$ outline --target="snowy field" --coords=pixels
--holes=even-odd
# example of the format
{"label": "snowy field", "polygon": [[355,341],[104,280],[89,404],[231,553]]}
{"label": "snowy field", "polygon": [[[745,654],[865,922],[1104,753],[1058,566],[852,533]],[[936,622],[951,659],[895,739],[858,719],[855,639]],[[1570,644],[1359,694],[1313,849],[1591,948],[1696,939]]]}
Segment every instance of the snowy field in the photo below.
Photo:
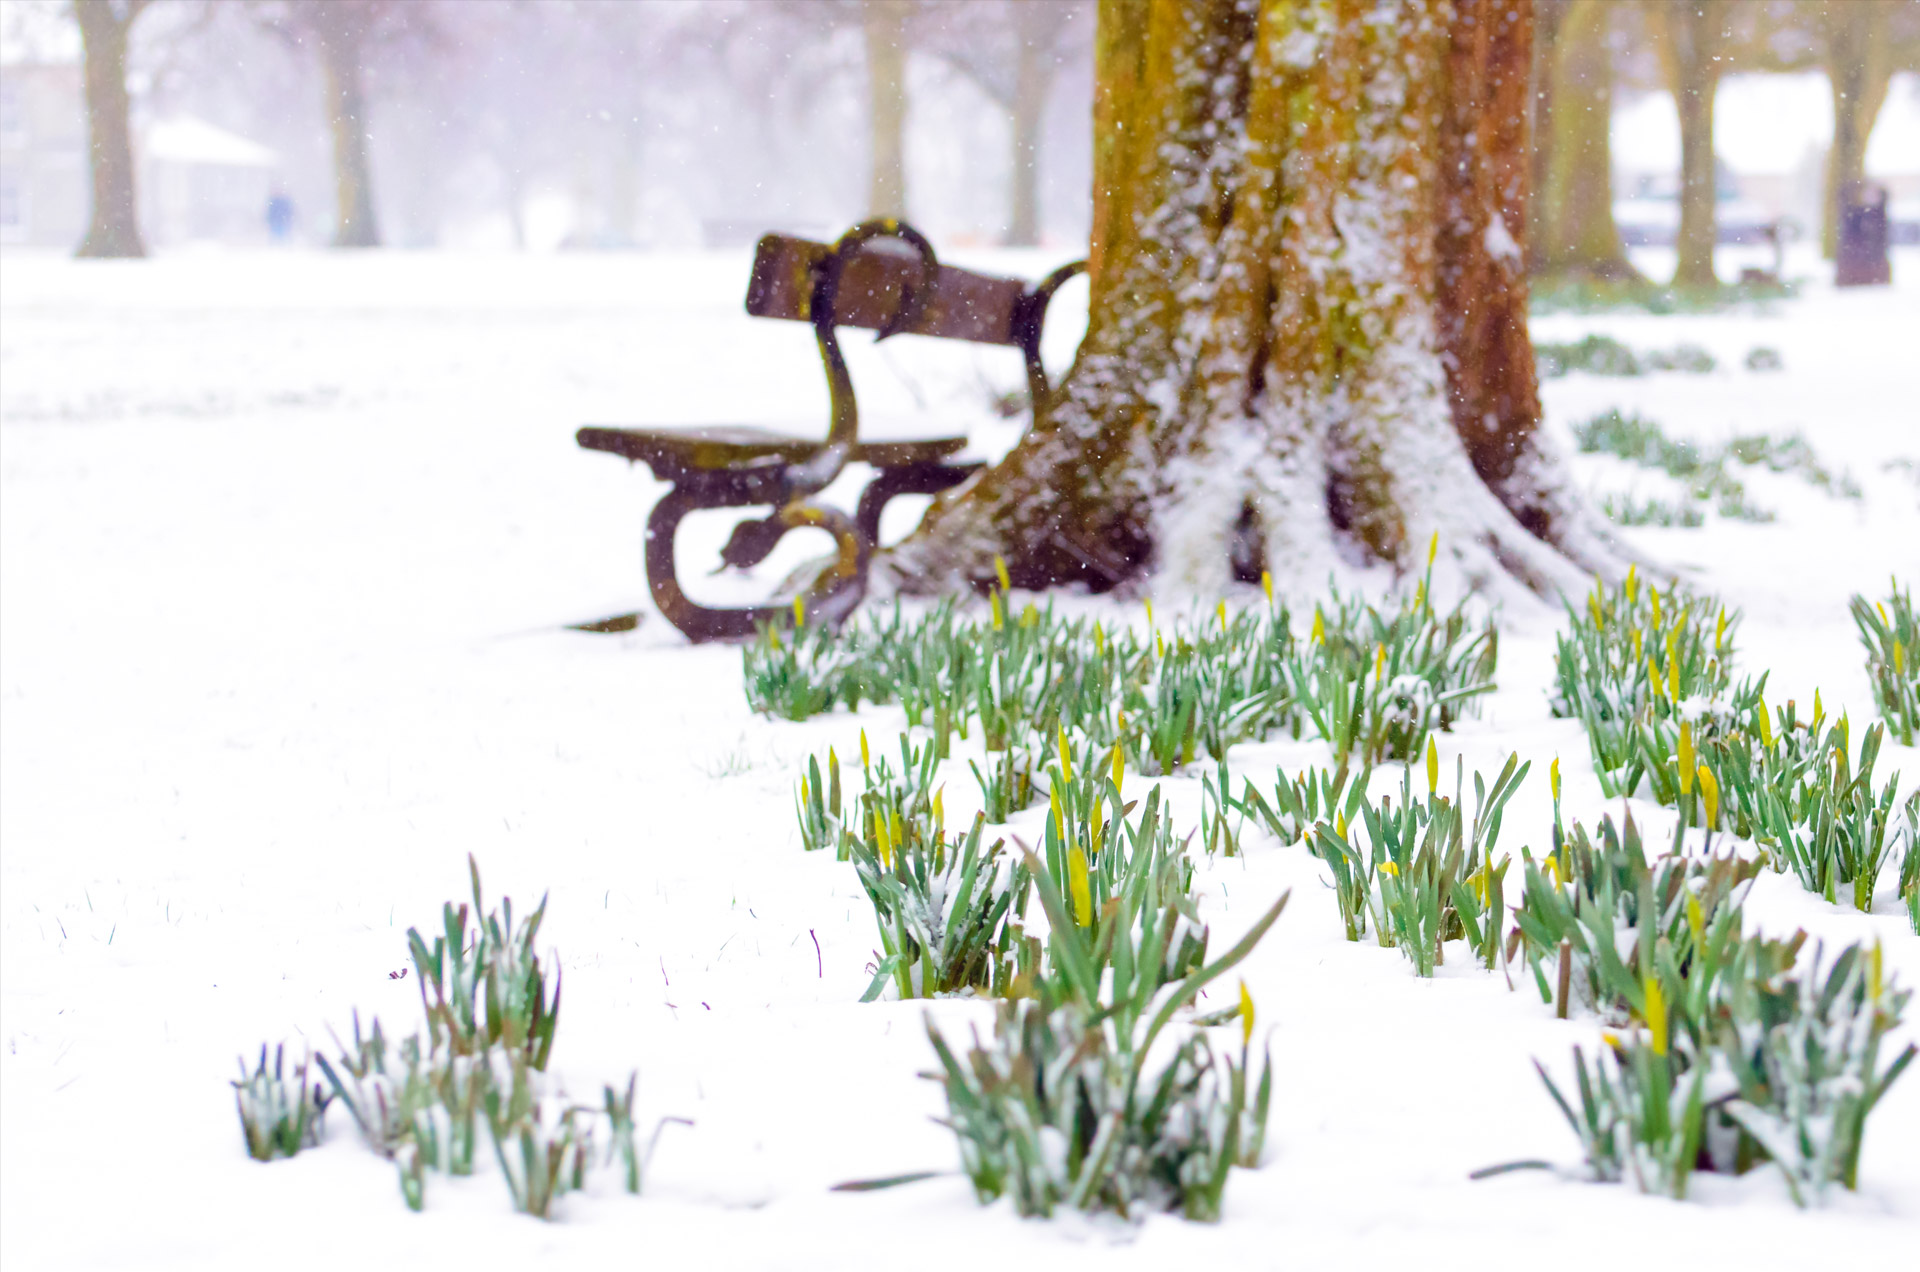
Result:
{"label": "snowy field", "polygon": [[[747,422],[818,432],[826,398],[806,328],[744,318],[745,253],[680,257],[182,255],[129,264],[8,256],[0,267],[0,1213],[5,1268],[505,1267],[594,1261],[705,1268],[1260,1267],[1682,1267],[1895,1267],[1920,1244],[1920,1076],[1908,1075],[1870,1120],[1859,1193],[1802,1213],[1769,1169],[1738,1179],[1699,1175],[1685,1204],[1534,1173],[1469,1183],[1469,1170],[1521,1157],[1576,1161],[1576,1144],[1530,1067],[1536,1055],[1558,1074],[1599,1032],[1458,959],[1422,982],[1395,951],[1345,942],[1315,861],[1254,833],[1248,854],[1201,870],[1218,950],[1289,886],[1294,902],[1243,970],[1273,1044],[1277,1087],[1263,1168],[1234,1173],[1222,1224],[1019,1221],[1005,1202],[983,1211],[958,1175],[873,1195],[828,1193],[835,1181],[955,1165],[919,1003],[858,1004],[877,937],[852,868],[799,850],[792,790],[805,757],[900,731],[897,709],[771,724],[748,713],[734,648],[689,648],[657,617],[619,638],[560,627],[641,604],[640,530],[658,487],[641,471],[572,445],[581,422]],[[1777,522],[1629,532],[1631,543],[1744,609],[1742,668],[1774,671],[1769,696],[1874,714],[1846,597],[1920,575],[1920,484],[1920,404],[1920,256],[1908,252],[1896,288],[1835,293],[1819,284],[1766,310],[1706,316],[1550,315],[1535,324],[1540,340],[1608,333],[1639,349],[1694,341],[1719,358],[1714,374],[1551,380],[1544,391],[1554,431],[1616,405],[1700,441],[1796,429],[1864,491],[1854,503],[1769,474],[1748,481]],[[490,1161],[473,1180],[435,1180],[418,1216],[336,1106],[321,1149],[263,1167],[243,1155],[227,1078],[264,1039],[327,1046],[355,1007],[404,1035],[420,1014],[403,935],[464,893],[471,852],[493,897],[553,898],[545,932],[566,970],[556,1069],[583,1099],[638,1067],[642,1114],[692,1118],[664,1133],[644,1198],[621,1196],[609,1171],[549,1225],[514,1214]],[[1534,761],[1500,845],[1543,844],[1549,827],[1545,764],[1562,758],[1569,816],[1594,824],[1604,807],[1578,723],[1547,716],[1555,609],[1507,601],[1498,694],[1439,749],[1491,774],[1513,748]],[[970,429],[990,454],[1014,436],[988,403],[1021,379],[1016,354],[855,337],[855,373],[872,430]],[[1920,950],[1887,885],[1872,916],[1815,901],[1789,875],[1762,875],[1746,911],[1765,931],[1884,941],[1889,968],[1920,987]],[[1237,748],[1232,768],[1263,783],[1325,753],[1315,744]],[[988,1004],[943,1000],[930,1010],[952,1028],[991,1019]],[[1198,781],[1169,780],[1180,817],[1198,819]],[[1613,461],[1580,459],[1582,481],[1625,482]],[[1055,262],[1028,254],[980,259],[1030,275]],[[1890,746],[1888,766],[1920,779],[1920,753]],[[1779,350],[1784,370],[1743,369],[1754,346]],[[1061,321],[1051,351],[1063,366],[1076,334]],[[974,783],[956,760],[952,819]],[[1636,802],[1643,826],[1670,827],[1669,814]]]}

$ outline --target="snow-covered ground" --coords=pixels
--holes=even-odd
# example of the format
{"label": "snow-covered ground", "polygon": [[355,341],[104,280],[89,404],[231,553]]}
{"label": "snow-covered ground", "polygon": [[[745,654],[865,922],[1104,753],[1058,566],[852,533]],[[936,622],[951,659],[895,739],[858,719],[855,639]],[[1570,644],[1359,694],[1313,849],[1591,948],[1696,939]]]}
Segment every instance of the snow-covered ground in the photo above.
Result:
{"label": "snow-covered ground", "polygon": [[[0,274],[0,1256],[6,1269],[491,1266],[598,1259],[701,1268],[973,1267],[1099,1257],[1107,1266],[1486,1267],[1621,1265],[1889,1266],[1920,1237],[1920,1076],[1898,1085],[1870,1122],[1859,1192],[1818,1213],[1795,1210],[1771,1172],[1698,1182],[1686,1204],[1534,1174],[1470,1184],[1470,1169],[1523,1156],[1573,1160],[1575,1143],[1531,1070],[1595,1039],[1593,1020],[1557,1021],[1528,988],[1458,965],[1423,983],[1396,952],[1346,943],[1311,859],[1261,838],[1246,856],[1202,871],[1218,949],[1287,887],[1294,903],[1245,968],[1278,1069],[1266,1165],[1232,1178],[1223,1224],[1021,1222],[1005,1204],[981,1211],[958,1176],[879,1194],[829,1194],[832,1182],[955,1164],[918,1003],[857,1004],[876,937],[852,868],[799,851],[791,795],[805,756],[901,728],[897,710],[768,724],[746,710],[735,649],[686,647],[657,617],[623,638],[560,629],[643,601],[639,535],[656,487],[646,474],[572,445],[580,422],[739,421],[820,430],[826,398],[806,328],[744,318],[745,254],[682,257],[178,256],[131,264],[7,256]],[[1779,521],[1628,535],[1746,610],[1744,667],[1774,669],[1773,692],[1873,715],[1846,596],[1920,574],[1920,484],[1889,460],[1920,460],[1920,256],[1903,255],[1894,289],[1808,293],[1762,312],[1701,316],[1550,316],[1535,325],[1543,340],[1607,332],[1639,348],[1695,341],[1721,359],[1714,375],[1551,381],[1545,395],[1554,429],[1616,405],[1695,438],[1796,429],[1865,490],[1859,503],[1833,500],[1783,476],[1748,481]],[[463,893],[471,851],[493,896],[553,897],[546,931],[566,970],[556,1068],[583,1098],[638,1067],[643,1111],[695,1119],[665,1132],[644,1198],[619,1196],[609,1174],[549,1225],[512,1214],[497,1176],[434,1183],[418,1216],[336,1107],[322,1148],[266,1167],[243,1156],[226,1079],[261,1040],[326,1041],[356,1007],[407,1033],[419,1012],[403,935]],[[1546,715],[1554,611],[1508,605],[1498,695],[1440,749],[1490,772],[1515,748],[1536,766],[1506,819],[1505,850],[1546,837],[1546,761],[1562,757],[1570,815],[1592,822],[1604,810],[1578,726]],[[855,371],[873,428],[971,428],[989,453],[1013,437],[987,403],[1021,378],[1013,353],[855,338]],[[1874,916],[1827,906],[1768,874],[1747,904],[1754,923],[1846,941],[1879,935],[1899,977],[1920,986],[1920,951],[1886,889]],[[1269,744],[1235,751],[1233,769],[1267,783],[1317,748]],[[1752,374],[1740,363],[1757,344],[1779,350],[1784,370]],[[987,1021],[985,1003],[939,1002],[942,1022]],[[1197,819],[1197,781],[1171,781],[1177,809]],[[988,260],[1029,275],[1054,262],[1007,254]],[[1920,753],[1894,747],[1890,764],[1920,779]],[[1075,336],[1066,320],[1052,334],[1062,364]]]}

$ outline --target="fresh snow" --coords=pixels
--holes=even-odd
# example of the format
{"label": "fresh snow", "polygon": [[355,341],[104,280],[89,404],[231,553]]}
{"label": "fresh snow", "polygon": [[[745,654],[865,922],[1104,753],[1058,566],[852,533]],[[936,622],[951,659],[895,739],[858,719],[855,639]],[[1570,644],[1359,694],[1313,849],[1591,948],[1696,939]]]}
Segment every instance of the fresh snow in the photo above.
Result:
{"label": "fresh snow", "polygon": [[[586,1260],[707,1268],[974,1268],[1099,1257],[1107,1266],[1610,1267],[1641,1260],[1747,1268],[1891,1264],[1920,1235],[1920,1075],[1899,1084],[1870,1121],[1859,1193],[1802,1213],[1769,1168],[1737,1181],[1700,1175],[1686,1204],[1532,1172],[1471,1184],[1471,1169],[1522,1157],[1573,1163],[1577,1147],[1529,1062],[1566,1074],[1571,1046],[1597,1042],[1595,1020],[1556,1021],[1528,986],[1453,960],[1423,983],[1396,951],[1346,943],[1313,861],[1250,831],[1248,855],[1200,870],[1217,950],[1285,888],[1293,904],[1244,969],[1278,1073],[1266,1164],[1230,1180],[1224,1223],[1022,1222],[1005,1203],[981,1210],[957,1175],[878,1194],[830,1194],[835,1181],[957,1165],[923,1030],[928,1010],[951,1031],[991,1020],[986,1002],[858,1004],[877,936],[851,866],[799,851],[791,801],[804,758],[899,732],[897,708],[774,724],[747,711],[734,648],[689,648],[655,616],[624,638],[560,628],[644,603],[640,537],[655,482],[570,440],[581,422],[749,422],[820,433],[826,396],[806,328],[744,318],[745,254],[564,257],[258,253],[107,263],[8,255],[0,272],[0,1256],[7,1269],[577,1265]],[[1640,349],[1693,340],[1721,360],[1714,375],[1556,379],[1544,388],[1552,431],[1615,405],[1702,440],[1797,429],[1866,490],[1859,504],[1834,500],[1787,477],[1747,480],[1778,523],[1628,533],[1627,543],[1743,607],[1742,667],[1773,670],[1770,693],[1873,717],[1846,596],[1920,575],[1920,478],[1887,462],[1920,457],[1913,333],[1920,318],[1920,254],[1902,253],[1893,289],[1808,293],[1761,311],[1705,316],[1553,315],[1535,321],[1541,339],[1607,332]],[[265,1167],[244,1157],[227,1080],[263,1040],[328,1047],[356,1009],[404,1035],[420,1017],[403,935],[464,895],[471,851],[491,898],[553,899],[545,932],[566,970],[555,1070],[585,1102],[638,1067],[642,1115],[693,1118],[664,1132],[644,1198],[622,1196],[610,1171],[548,1224],[514,1214],[490,1160],[472,1180],[433,1179],[418,1216],[336,1106],[321,1148]],[[1569,815],[1593,823],[1604,809],[1578,724],[1546,715],[1555,610],[1508,601],[1497,695],[1439,749],[1489,774],[1516,748],[1535,765],[1504,821],[1503,850],[1546,839],[1546,762],[1561,757]],[[851,354],[870,431],[969,430],[991,456],[1018,434],[987,403],[1022,382],[1017,353],[855,337]],[[1825,905],[1770,873],[1753,887],[1748,917],[1772,933],[1804,926],[1831,945],[1878,935],[1900,979],[1920,987],[1920,953],[1885,880],[1875,915]],[[1326,756],[1317,743],[1241,747],[1232,768],[1262,783]],[[702,571],[727,523],[716,516],[684,548],[689,575]],[[1034,254],[984,254],[974,262],[1033,276],[1056,261]],[[960,761],[947,786],[951,820],[970,815],[974,784]],[[1180,817],[1198,824],[1198,779],[1164,781]],[[1779,349],[1785,370],[1751,374],[1741,361],[1756,344]],[[1623,481],[1615,465],[1578,457],[1578,481]],[[1882,763],[1920,779],[1920,752],[1890,746]],[[761,570],[763,589],[807,554],[799,543]],[[1049,354],[1063,366],[1077,333],[1060,321]],[[745,596],[755,582],[711,581],[709,595]],[[1636,802],[1654,841],[1671,820]]]}

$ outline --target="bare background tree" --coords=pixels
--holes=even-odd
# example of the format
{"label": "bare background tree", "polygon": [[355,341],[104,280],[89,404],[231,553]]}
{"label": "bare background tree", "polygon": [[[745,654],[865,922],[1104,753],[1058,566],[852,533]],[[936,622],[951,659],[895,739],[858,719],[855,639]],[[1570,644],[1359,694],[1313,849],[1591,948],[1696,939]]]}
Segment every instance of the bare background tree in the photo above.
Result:
{"label": "bare background tree", "polygon": [[134,22],[147,7],[149,0],[73,0],[73,15],[78,24],[84,49],[84,70],[92,203],[91,223],[76,253],[80,257],[140,257],[146,255],[138,225],[138,211],[126,76],[129,36]]}

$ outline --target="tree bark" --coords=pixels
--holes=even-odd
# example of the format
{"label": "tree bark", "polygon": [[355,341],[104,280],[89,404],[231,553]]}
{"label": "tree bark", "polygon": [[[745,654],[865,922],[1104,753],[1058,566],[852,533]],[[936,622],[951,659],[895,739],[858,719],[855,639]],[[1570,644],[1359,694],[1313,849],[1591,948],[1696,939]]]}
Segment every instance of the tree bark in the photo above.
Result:
{"label": "tree bark", "polygon": [[1090,326],[1073,368],[1048,409],[1003,462],[938,500],[917,533],[883,560],[887,579],[907,591],[985,585],[1000,555],[1017,587],[1079,582],[1100,591],[1152,576],[1178,590],[1208,596],[1266,568],[1282,586],[1318,587],[1341,561],[1417,568],[1437,532],[1450,570],[1473,586],[1514,574],[1536,590],[1575,589],[1612,558],[1538,438],[1539,406],[1525,324],[1526,89],[1531,33],[1531,0],[1102,0],[1097,37]]}
{"label": "tree bark", "polygon": [[1542,272],[1606,279],[1635,278],[1613,217],[1610,136],[1612,85],[1612,61],[1608,42],[1611,13],[1608,0],[1574,0],[1558,30],[1549,73],[1552,107],[1545,185],[1541,193],[1539,227],[1544,237],[1537,254]]}
{"label": "tree bark", "polygon": [[872,216],[904,217],[906,212],[906,185],[904,139],[907,107],[906,84],[907,19],[911,0],[864,0],[862,13],[869,84],[871,143],[871,165],[868,210]]}
{"label": "tree bark", "polygon": [[1679,219],[1675,286],[1714,287],[1719,282],[1712,263],[1717,234],[1713,112],[1731,8],[1728,0],[1679,0],[1657,5],[1653,11],[1659,23],[1661,57],[1678,114],[1682,146]]}
{"label": "tree bark", "polygon": [[82,36],[92,198],[90,225],[75,255],[86,258],[135,258],[147,255],[138,226],[135,167],[131,148],[129,99],[126,87],[126,62],[130,27],[148,0],[75,0],[73,11]]}
{"label": "tree bark", "polygon": [[1823,254],[1830,260],[1836,252],[1839,219],[1843,195],[1865,179],[1865,150],[1875,122],[1889,90],[1893,68],[1889,55],[1888,6],[1877,3],[1828,4],[1821,14],[1825,66],[1829,79],[1834,111],[1834,132],[1825,175],[1822,234]]}

